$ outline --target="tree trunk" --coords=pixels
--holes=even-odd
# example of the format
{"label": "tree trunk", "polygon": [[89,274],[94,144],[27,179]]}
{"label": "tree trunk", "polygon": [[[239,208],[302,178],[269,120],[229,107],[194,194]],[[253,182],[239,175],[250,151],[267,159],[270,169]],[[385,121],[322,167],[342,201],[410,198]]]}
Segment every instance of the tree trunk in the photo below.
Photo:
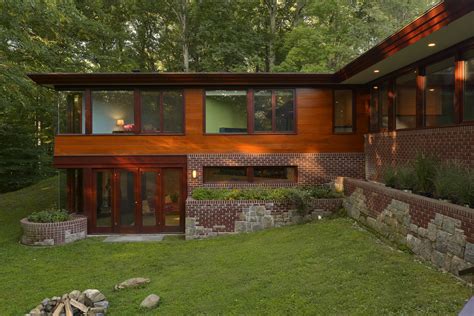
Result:
{"label": "tree trunk", "polygon": [[269,35],[268,42],[267,69],[268,73],[272,71],[275,63],[275,50],[274,45],[276,34],[276,26],[277,4],[277,0],[268,0],[266,1],[269,17],[269,30],[268,28]]}

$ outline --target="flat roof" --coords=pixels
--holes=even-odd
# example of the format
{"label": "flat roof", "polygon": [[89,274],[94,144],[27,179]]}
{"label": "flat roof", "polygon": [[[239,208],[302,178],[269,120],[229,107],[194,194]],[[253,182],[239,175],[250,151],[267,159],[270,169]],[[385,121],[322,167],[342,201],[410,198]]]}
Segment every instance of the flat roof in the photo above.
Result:
{"label": "flat roof", "polygon": [[[74,86],[123,86],[127,85],[142,86],[242,86],[308,86],[345,84],[350,85],[366,84],[387,74],[474,36],[474,0],[444,0],[404,27],[333,74],[309,73],[247,73],[207,72],[203,73],[177,72],[79,73],[29,73],[28,77],[38,84],[59,89]],[[436,47],[428,48],[426,43],[432,41],[437,43]],[[375,74],[374,69],[380,70]]]}

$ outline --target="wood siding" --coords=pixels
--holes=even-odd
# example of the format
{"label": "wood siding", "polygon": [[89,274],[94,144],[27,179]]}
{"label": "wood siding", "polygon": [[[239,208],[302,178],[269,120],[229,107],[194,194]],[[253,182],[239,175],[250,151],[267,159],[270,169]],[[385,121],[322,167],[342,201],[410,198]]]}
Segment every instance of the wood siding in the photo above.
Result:
{"label": "wood siding", "polygon": [[369,100],[368,91],[357,91],[356,96],[356,132],[352,134],[333,135],[333,89],[321,88],[300,88],[296,90],[297,134],[291,135],[203,135],[203,89],[185,89],[185,135],[174,136],[156,135],[62,135],[56,136],[55,151],[55,156],[108,155],[164,155],[198,153],[282,153],[296,152],[300,153],[341,152],[363,152],[364,144],[363,134],[367,133],[368,119],[368,104]]}

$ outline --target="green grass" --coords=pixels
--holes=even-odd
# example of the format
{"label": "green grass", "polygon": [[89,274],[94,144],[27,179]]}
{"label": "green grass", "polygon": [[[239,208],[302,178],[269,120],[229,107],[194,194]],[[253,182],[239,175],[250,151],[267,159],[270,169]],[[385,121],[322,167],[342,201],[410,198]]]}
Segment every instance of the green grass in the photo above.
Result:
{"label": "green grass", "polygon": [[[401,314],[457,314],[471,294],[471,290],[454,279],[414,260],[413,256],[390,248],[348,219],[342,218],[242,235],[229,236],[203,241],[184,241],[177,238],[171,238],[160,243],[105,244],[101,238],[92,238],[67,245],[49,248],[34,248],[18,244],[20,233],[18,220],[30,212],[51,206],[55,199],[55,179],[50,179],[25,189],[0,196],[0,309],[2,315],[20,315],[37,305],[43,298],[61,294],[76,289],[97,288],[105,293],[111,304],[110,315],[133,315],[143,313],[137,307],[143,298],[152,292],[162,297],[160,308],[148,314],[178,315],[187,314],[303,314],[372,315]],[[146,288],[113,292],[113,285],[128,278],[137,276],[150,277],[152,282]]]}

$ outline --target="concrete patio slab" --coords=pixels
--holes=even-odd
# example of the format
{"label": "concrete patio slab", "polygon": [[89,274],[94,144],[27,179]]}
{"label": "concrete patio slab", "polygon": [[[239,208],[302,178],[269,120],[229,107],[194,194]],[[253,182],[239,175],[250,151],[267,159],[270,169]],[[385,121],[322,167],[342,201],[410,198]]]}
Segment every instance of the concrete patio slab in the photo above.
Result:
{"label": "concrete patio slab", "polygon": [[138,235],[134,234],[132,235],[115,235],[106,237],[103,242],[155,242],[162,241],[164,237],[164,235],[163,234],[143,235]]}

